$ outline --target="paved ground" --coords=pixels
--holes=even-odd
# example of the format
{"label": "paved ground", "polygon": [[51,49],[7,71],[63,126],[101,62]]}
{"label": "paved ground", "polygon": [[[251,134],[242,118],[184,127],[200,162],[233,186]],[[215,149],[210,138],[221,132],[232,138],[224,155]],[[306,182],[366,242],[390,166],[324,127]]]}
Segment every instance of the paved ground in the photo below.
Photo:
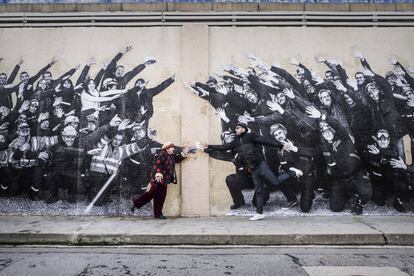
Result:
{"label": "paved ground", "polygon": [[88,216],[20,216],[0,216],[0,243],[7,244],[34,244],[111,245],[137,244],[142,245],[180,245],[184,244],[199,245],[313,245],[317,244],[328,245],[414,245],[414,216],[357,216],[327,217],[268,217],[264,220],[253,222],[244,217],[175,218],[170,218],[166,220],[155,220],[149,217],[143,218],[130,216],[116,217]]}
{"label": "paved ground", "polygon": [[280,276],[289,275],[334,276],[353,275],[390,276],[403,276],[414,275],[414,247],[408,247],[313,247],[222,247],[218,248],[204,247],[183,248],[161,247],[151,248],[143,247],[0,247],[0,275],[149,275],[276,275]]}
{"label": "paved ground", "polygon": [[[64,200],[59,201],[53,204],[46,204],[42,201],[33,201],[23,198],[0,198],[0,214],[52,215],[83,215],[88,203],[85,196],[80,195],[76,204],[72,204]],[[343,212],[332,213],[329,209],[328,200],[322,197],[321,193],[317,193],[310,213],[302,213],[297,206],[289,210],[285,210],[281,209],[286,200],[280,192],[272,192],[269,200],[264,209],[266,216],[352,216],[349,204]],[[112,202],[100,207],[94,206],[89,214],[94,215],[121,216],[130,215],[130,211],[131,201],[123,198],[113,198]],[[388,200],[386,206],[376,206],[373,202],[369,202],[364,210],[364,215],[385,215],[390,216],[399,215],[397,216],[405,215],[414,216],[414,200],[412,199],[410,203],[406,203],[405,206],[408,212],[404,214],[398,213],[392,206],[392,200]],[[238,210],[228,210],[226,216],[250,216],[255,213],[255,208],[251,203],[253,195],[253,190],[245,190],[244,194],[247,204]],[[150,216],[152,213],[152,208],[149,203],[142,208],[134,212],[134,216]]]}

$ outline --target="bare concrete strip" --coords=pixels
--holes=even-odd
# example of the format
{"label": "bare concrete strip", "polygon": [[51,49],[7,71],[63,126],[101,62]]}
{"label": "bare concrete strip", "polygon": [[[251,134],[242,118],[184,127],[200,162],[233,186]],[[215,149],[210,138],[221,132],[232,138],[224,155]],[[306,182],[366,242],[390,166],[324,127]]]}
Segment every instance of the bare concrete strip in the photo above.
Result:
{"label": "bare concrete strip", "polygon": [[407,216],[397,217],[380,216],[352,217],[269,217],[262,221],[250,222],[244,217],[202,218],[173,218],[166,220],[155,220],[148,218],[124,217],[110,217],[30,216],[0,216],[0,244],[61,244],[84,245],[115,245],[128,244],[151,245],[267,245],[414,245],[414,217]]}

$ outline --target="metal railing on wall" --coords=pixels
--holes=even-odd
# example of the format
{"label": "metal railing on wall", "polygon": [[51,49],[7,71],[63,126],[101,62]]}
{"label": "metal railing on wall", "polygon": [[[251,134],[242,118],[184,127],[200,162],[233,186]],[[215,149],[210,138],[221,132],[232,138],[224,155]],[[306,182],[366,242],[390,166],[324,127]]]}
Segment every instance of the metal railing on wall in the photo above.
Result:
{"label": "metal railing on wall", "polygon": [[225,2],[228,3],[412,3],[414,0],[0,0],[0,5],[1,3],[8,4],[45,4],[80,3],[78,4],[87,3],[122,3],[162,3],[166,2],[189,3],[212,3],[210,2],[221,3]]}
{"label": "metal railing on wall", "polygon": [[414,12],[327,12],[305,11],[296,12],[282,11],[273,11],[271,12],[86,12],[44,13],[0,13],[0,28],[11,27],[86,27],[90,26],[109,27],[148,26],[181,26],[187,24],[201,23],[213,26],[301,26],[310,27],[315,26],[338,27],[370,27],[374,26],[381,27],[414,27]]}

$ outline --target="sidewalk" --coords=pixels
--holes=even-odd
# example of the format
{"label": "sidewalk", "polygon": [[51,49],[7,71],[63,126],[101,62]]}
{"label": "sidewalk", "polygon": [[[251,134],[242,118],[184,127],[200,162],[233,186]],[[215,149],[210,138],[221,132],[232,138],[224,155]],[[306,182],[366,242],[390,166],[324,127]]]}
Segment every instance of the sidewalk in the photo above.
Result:
{"label": "sidewalk", "polygon": [[127,216],[123,217],[71,216],[34,216],[4,215],[0,218],[0,244],[51,244],[74,245],[208,245],[414,245],[414,216],[365,216],[355,217],[351,216],[343,217],[268,217],[263,221],[251,222],[245,217],[176,218],[170,218],[166,220],[156,220],[149,218]]}

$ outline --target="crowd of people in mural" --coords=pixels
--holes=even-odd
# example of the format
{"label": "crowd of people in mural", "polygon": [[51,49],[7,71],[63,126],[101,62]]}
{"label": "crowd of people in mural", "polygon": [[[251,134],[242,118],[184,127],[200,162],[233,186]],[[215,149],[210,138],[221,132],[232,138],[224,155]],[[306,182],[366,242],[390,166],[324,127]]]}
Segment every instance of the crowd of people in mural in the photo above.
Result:
{"label": "crowd of people in mural", "polygon": [[[108,203],[114,194],[130,199],[134,194],[132,212],[154,199],[154,216],[163,218],[162,207],[165,200],[167,183],[176,183],[174,165],[201,147],[212,158],[232,162],[236,171],[225,179],[233,201],[232,210],[245,205],[243,189],[254,189],[253,203],[258,213],[251,220],[263,219],[263,207],[269,199],[269,191],[280,190],[286,198],[285,210],[299,205],[301,211],[310,212],[316,191],[323,193],[333,213],[343,211],[350,202],[353,214],[362,214],[363,207],[371,200],[381,207],[391,198],[393,207],[399,212],[407,212],[407,203],[413,195],[413,168],[405,163],[412,159],[411,152],[414,139],[414,79],[396,58],[390,59],[393,69],[384,76],[379,76],[360,52],[355,53],[361,64],[361,70],[355,74],[355,80],[350,78],[339,61],[315,57],[316,62],[325,64],[328,68],[323,79],[293,57],[288,61],[297,67],[294,76],[277,64],[271,66],[254,56],[249,56],[250,67],[243,69],[235,65],[226,66],[221,73],[210,77],[207,82],[185,83],[189,88],[212,105],[221,119],[221,145],[178,147],[169,142],[162,144],[155,139],[156,130],[149,128],[149,120],[154,115],[153,98],[175,82],[175,75],[150,88],[147,80],[140,78],[139,73],[156,62],[155,58],[148,58],[128,72],[118,62],[132,47],[128,46],[103,65],[95,76],[90,76],[90,69],[97,61],[92,57],[82,69],[80,64],[57,78],[51,75],[50,68],[58,61],[54,58],[34,75],[22,70],[25,62],[21,59],[9,75],[0,72],[0,197],[25,197],[51,204],[63,199],[75,204],[80,193],[86,195],[89,202],[99,206]],[[110,187],[104,189],[109,179],[113,182]],[[80,69],[76,81],[72,76]]]}
{"label": "crowd of people in mural", "polygon": [[[211,104],[221,119],[221,145],[205,145],[205,151],[213,158],[234,163],[235,173],[228,176],[226,182],[234,203],[230,209],[237,209],[245,204],[242,189],[255,188],[253,203],[257,209],[257,213],[251,220],[263,219],[263,206],[269,198],[269,191],[280,190],[286,198],[286,209],[299,205],[301,212],[310,212],[317,190],[328,200],[330,210],[337,212],[343,211],[349,202],[353,214],[362,214],[364,206],[371,200],[377,205],[384,206],[389,198],[397,212],[406,212],[409,200],[413,195],[411,174],[414,170],[405,162],[412,159],[411,152],[414,136],[414,79],[403,65],[394,57],[389,60],[394,69],[383,76],[378,75],[361,53],[356,50],[356,57],[360,60],[361,70],[355,74],[355,80],[350,78],[339,61],[316,57],[315,62],[326,64],[327,68],[323,79],[295,58],[289,58],[289,63],[297,67],[295,74],[290,73],[279,65],[269,65],[253,55],[248,56],[251,66],[245,69],[233,64],[223,67],[221,72],[209,77],[206,83],[197,82],[186,84],[194,93]],[[405,135],[410,142],[402,142]]]}
{"label": "crowd of people in mural", "polygon": [[[175,81],[175,74],[154,87],[147,87],[148,80],[137,77],[140,72],[156,62],[154,58],[148,58],[128,72],[118,63],[125,53],[131,50],[130,46],[122,50],[111,60],[103,65],[95,77],[88,73],[96,60],[92,57],[84,66],[77,79],[72,78],[75,72],[81,69],[79,65],[60,76],[54,78],[49,69],[58,61],[54,58],[34,75],[22,70],[24,63],[21,59],[8,76],[5,72],[0,74],[0,193],[1,197],[27,197],[32,200],[44,200],[48,205],[57,202],[62,194],[71,203],[75,203],[79,194],[87,195],[89,201],[93,200],[112,174],[117,174],[112,184],[94,203],[99,206],[109,202],[113,193],[130,199],[132,195],[142,193],[150,181],[153,160],[156,153],[162,149],[162,144],[155,140],[156,130],[149,128],[149,121],[154,112],[153,97],[162,92]],[[177,148],[178,154],[185,152],[184,148]],[[135,83],[129,83],[136,78]],[[18,73],[20,78],[16,80]]]}

